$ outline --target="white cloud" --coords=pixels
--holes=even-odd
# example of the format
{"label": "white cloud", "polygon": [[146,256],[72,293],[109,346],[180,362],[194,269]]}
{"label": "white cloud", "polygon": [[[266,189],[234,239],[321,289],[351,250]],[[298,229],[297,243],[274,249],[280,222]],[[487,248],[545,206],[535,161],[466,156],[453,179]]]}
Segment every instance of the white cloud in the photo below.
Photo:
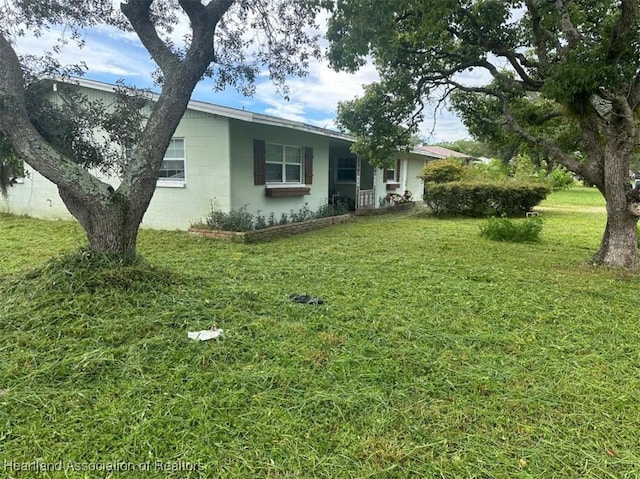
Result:
{"label": "white cloud", "polygon": [[[313,64],[307,77],[299,79],[293,79],[288,82],[290,88],[289,101],[276,93],[274,87],[267,81],[261,82],[257,88],[255,100],[268,105],[263,111],[271,115],[312,124],[325,128],[336,129],[335,114],[339,102],[353,99],[363,94],[363,85],[376,81],[379,76],[371,63],[355,74],[332,71],[324,61]],[[425,119],[420,129],[420,135],[431,142],[453,141],[469,137],[467,130],[458,117],[447,109],[440,109],[434,112],[434,107],[427,106],[424,112]],[[473,72],[469,77],[463,79],[466,83],[485,81]]]}
{"label": "white cloud", "polygon": [[456,140],[469,138],[470,136],[463,124],[454,114],[447,110],[442,110],[437,112],[425,115],[425,120],[421,126],[419,133],[421,137],[425,138],[428,143],[451,142]]}
{"label": "white cloud", "polygon": [[[280,93],[267,78],[259,77],[254,97],[248,98],[231,91],[213,92],[210,83],[205,82],[198,84],[193,97],[201,100],[249,110],[327,128],[336,128],[335,119],[338,102],[351,100],[363,94],[363,85],[376,81],[379,77],[374,67],[370,62],[354,74],[333,71],[328,65],[327,60],[311,62],[308,76],[301,78],[290,78],[287,83],[289,89],[288,100]],[[134,33],[121,31],[112,27],[102,26],[88,30],[86,37],[86,45],[81,49],[71,42],[62,49],[59,57],[62,64],[76,64],[82,61],[86,63],[89,69],[86,77],[98,80],[114,81],[114,78],[123,78],[130,84],[144,87],[151,85],[151,74],[156,68],[148,53],[142,46]],[[421,129],[423,136],[432,138],[436,141],[448,141],[468,137],[468,133],[460,121],[451,113],[444,110],[436,114],[436,125],[432,136],[433,111],[425,110],[426,119]],[[28,36],[17,39],[17,49],[19,53],[43,54],[51,50],[62,31],[53,29],[38,38]],[[461,80],[469,84],[478,84],[487,80],[485,74],[479,70],[461,76]],[[186,20],[177,27],[172,36],[177,45],[186,33],[190,30]]]}
{"label": "white cloud", "polygon": [[[86,43],[81,47],[71,40],[61,48],[60,53],[56,55],[62,65],[71,65],[85,63],[89,71],[94,74],[106,74],[128,78],[134,77],[147,78],[155,67],[149,56],[148,52],[139,46],[133,46],[123,42],[122,37],[109,35],[104,29],[99,31],[92,31],[86,38]],[[18,38],[16,42],[16,50],[19,54],[48,55],[62,34],[61,30],[53,29],[37,37],[30,35]]]}
{"label": "white cloud", "polygon": [[[330,69],[325,61],[312,63],[308,76],[301,78],[292,78],[287,83],[289,89],[288,100],[278,93],[269,81],[261,81],[256,88],[255,100],[268,106],[265,113],[290,119],[309,123],[318,124],[318,120],[308,118],[321,116],[323,125],[330,123],[335,126],[335,113],[339,102],[349,100],[362,95],[363,91],[363,85],[375,81],[378,77],[377,73],[372,65],[368,65],[354,74],[349,74],[342,72],[336,72]],[[331,118],[331,122],[326,121],[327,117]]]}
{"label": "white cloud", "polygon": [[264,109],[264,113],[270,115],[304,123],[308,121],[305,115],[305,104],[301,102],[295,102],[275,103],[274,101],[273,105]]}

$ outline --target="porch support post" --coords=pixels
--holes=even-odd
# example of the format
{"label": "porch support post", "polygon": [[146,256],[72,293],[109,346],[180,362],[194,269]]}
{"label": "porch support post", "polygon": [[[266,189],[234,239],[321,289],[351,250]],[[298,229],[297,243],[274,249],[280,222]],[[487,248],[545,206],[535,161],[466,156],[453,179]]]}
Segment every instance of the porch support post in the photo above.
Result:
{"label": "porch support post", "polygon": [[356,210],[360,208],[361,207],[360,200],[360,195],[361,173],[361,159],[357,156],[356,163],[356,177],[355,196],[356,196],[355,200],[355,204]]}
{"label": "porch support post", "polygon": [[408,172],[408,166],[409,160],[407,159],[402,159],[401,162],[401,171],[399,172],[401,181],[402,189],[402,195],[407,190]]}
{"label": "porch support post", "polygon": [[376,192],[377,190],[376,186],[377,184],[377,177],[379,169],[374,167],[373,172],[373,190],[372,188],[373,203],[374,203],[372,207],[375,208],[373,209],[378,208],[378,201]]}

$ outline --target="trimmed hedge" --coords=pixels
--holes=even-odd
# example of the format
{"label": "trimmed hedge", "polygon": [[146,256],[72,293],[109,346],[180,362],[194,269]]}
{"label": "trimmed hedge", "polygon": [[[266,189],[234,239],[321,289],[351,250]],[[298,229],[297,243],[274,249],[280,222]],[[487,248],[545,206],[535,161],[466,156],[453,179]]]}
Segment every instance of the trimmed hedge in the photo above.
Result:
{"label": "trimmed hedge", "polygon": [[510,183],[491,183],[461,182],[437,183],[426,184],[424,200],[436,216],[454,216],[458,215],[474,217],[511,216],[525,213],[545,199],[550,192],[550,188],[544,185],[536,184]]}

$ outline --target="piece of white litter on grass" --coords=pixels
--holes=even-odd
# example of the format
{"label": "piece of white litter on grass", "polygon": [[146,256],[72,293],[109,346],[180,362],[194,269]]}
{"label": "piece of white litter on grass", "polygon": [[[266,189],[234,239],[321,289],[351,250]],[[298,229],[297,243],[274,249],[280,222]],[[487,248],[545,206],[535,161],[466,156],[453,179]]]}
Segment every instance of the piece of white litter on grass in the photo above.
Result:
{"label": "piece of white litter on grass", "polygon": [[210,329],[208,330],[204,330],[192,332],[187,333],[189,339],[203,341],[220,338],[224,333],[223,329]]}

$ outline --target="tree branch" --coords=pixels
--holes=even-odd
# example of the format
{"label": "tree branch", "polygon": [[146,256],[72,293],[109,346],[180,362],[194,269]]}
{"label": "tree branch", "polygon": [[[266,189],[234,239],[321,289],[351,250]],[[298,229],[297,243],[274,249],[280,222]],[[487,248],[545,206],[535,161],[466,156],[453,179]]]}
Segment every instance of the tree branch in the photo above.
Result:
{"label": "tree branch", "polygon": [[508,59],[510,63],[524,84],[528,85],[528,89],[538,91],[544,86],[544,82],[532,79],[526,71],[521,62],[524,57],[513,52],[505,50],[501,51],[497,50],[493,52],[499,56],[503,56]]}
{"label": "tree branch", "polygon": [[[193,88],[202,77],[206,69],[214,59],[213,41],[216,25],[235,0],[213,0],[205,6],[198,1],[190,0],[180,0],[179,4],[190,18],[193,34],[186,58],[182,60],[172,53],[158,37],[149,17],[150,0],[131,0],[128,5],[140,3],[145,5],[133,7],[131,14],[136,20],[138,27],[145,31],[144,35],[136,28],[141,40],[151,42],[161,58],[162,64],[158,63],[165,75],[162,91],[144,128],[137,148],[122,179],[118,192],[138,198],[150,197],[153,193],[165,150],[187,107]],[[164,143],[159,143],[158,138],[164,138]]]}
{"label": "tree branch", "polygon": [[538,68],[537,63],[531,61],[522,54],[516,52],[494,38],[490,38],[486,36],[473,15],[467,9],[461,9],[461,13],[468,19],[477,37],[478,45],[483,47],[500,57],[506,58],[523,82],[538,91],[543,86],[543,82],[532,79],[525,68]]}
{"label": "tree branch", "polygon": [[620,14],[612,29],[611,40],[608,47],[607,58],[613,63],[617,63],[620,59],[626,49],[626,44],[625,39],[635,24],[638,14],[638,5],[637,0],[622,0],[620,6]]}
{"label": "tree branch", "polygon": [[478,39],[478,45],[487,49],[497,56],[506,58],[518,75],[522,81],[537,91],[542,87],[543,83],[534,79],[527,73],[526,68],[536,68],[540,67],[537,63],[532,61],[522,54],[517,52],[513,49],[506,46],[494,38],[490,38],[485,35],[482,28],[478,24],[475,17],[466,9],[461,9],[461,13],[469,20]]}
{"label": "tree branch", "polygon": [[509,110],[507,102],[503,102],[503,112],[509,127],[522,136],[528,141],[547,150],[558,162],[566,167],[570,170],[580,174],[599,188],[604,188],[603,179],[599,168],[594,168],[595,164],[590,164],[579,161],[574,157],[566,153],[555,144],[544,137],[535,135],[527,129],[521,126],[511,114]]}
{"label": "tree branch", "polygon": [[530,18],[533,35],[533,41],[538,59],[545,68],[549,63],[547,48],[547,43],[550,39],[557,50],[560,50],[560,45],[555,36],[548,34],[550,33],[542,28],[542,18],[536,4],[531,0],[525,0],[526,7]]}
{"label": "tree branch", "polygon": [[153,0],[136,0],[120,4],[121,12],[126,16],[137,35],[156,63],[164,73],[178,66],[181,61],[160,38],[150,17],[150,11]]}
{"label": "tree branch", "polygon": [[10,138],[12,145],[22,158],[60,188],[68,189],[83,201],[108,201],[113,192],[113,187],[97,179],[82,167],[53,148],[38,132],[29,119],[24,96],[25,87],[21,65],[17,56],[11,45],[4,35],[0,34],[0,98],[0,130]]}
{"label": "tree branch", "polygon": [[216,28],[219,22],[224,15],[233,4],[235,0],[213,0],[205,6],[198,1],[188,0],[179,0],[179,4],[189,18],[191,24],[192,34],[192,40],[191,45],[187,54],[187,61],[190,61],[192,57],[202,57],[207,63],[211,63],[214,59],[214,45],[213,40]]}
{"label": "tree branch", "polygon": [[520,135],[529,142],[545,149],[558,160],[557,161],[572,171],[579,173],[586,178],[593,184],[599,187],[603,186],[602,175],[598,173],[599,169],[591,165],[579,161],[573,156],[565,152],[552,141],[544,137],[536,135],[519,123],[511,113],[509,106],[509,99],[502,92],[482,87],[467,87],[463,85],[451,82],[456,88],[466,92],[479,93],[492,96],[500,100],[502,103],[503,114],[507,125],[516,133]]}
{"label": "tree branch", "polygon": [[[209,16],[209,21],[213,20],[217,24],[222,18],[233,4],[235,0],[212,0],[206,7],[207,12]],[[181,0],[184,1],[189,1],[187,0]]]}
{"label": "tree branch", "polygon": [[567,39],[569,49],[576,47],[578,43],[583,40],[582,36],[574,26],[569,14],[565,0],[556,0],[555,2],[557,11],[560,16],[560,24],[562,29]]}

